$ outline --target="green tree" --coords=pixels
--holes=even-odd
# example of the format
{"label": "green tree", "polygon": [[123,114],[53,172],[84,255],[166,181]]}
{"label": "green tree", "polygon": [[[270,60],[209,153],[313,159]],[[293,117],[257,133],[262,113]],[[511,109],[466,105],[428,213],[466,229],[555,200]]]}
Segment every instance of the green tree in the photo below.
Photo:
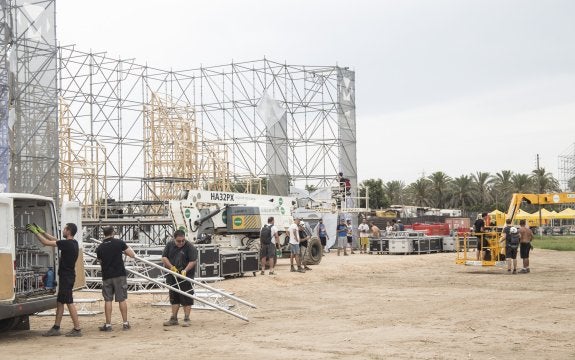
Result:
{"label": "green tree", "polygon": [[511,179],[513,188],[512,188],[514,193],[529,193],[533,191],[533,184],[529,175],[525,174],[514,174]]}
{"label": "green tree", "polygon": [[468,207],[473,201],[473,182],[472,177],[466,175],[462,175],[454,179],[450,182],[451,196],[451,200],[450,204],[452,207],[461,209],[466,211]]}
{"label": "green tree", "polygon": [[535,191],[539,193],[557,192],[561,190],[558,180],[553,177],[552,173],[546,172],[545,168],[540,168],[532,171],[530,178],[532,182]]}
{"label": "green tree", "polygon": [[389,181],[383,186],[384,194],[390,204],[403,204],[403,193],[405,189],[405,185],[403,181],[393,180],[395,181]]}
{"label": "green tree", "polygon": [[510,170],[504,170],[495,174],[493,180],[492,193],[492,197],[495,201],[495,208],[502,210],[507,210],[506,206],[509,204],[513,190],[513,183],[511,179],[514,173]]}
{"label": "green tree", "polygon": [[384,193],[383,181],[380,179],[367,179],[369,180],[364,180],[359,188],[359,193],[360,197],[365,197],[366,189],[368,190],[369,200],[369,207],[372,209],[379,209],[384,208],[389,206],[389,203],[386,199]]}
{"label": "green tree", "polygon": [[448,175],[440,171],[438,171],[433,173],[428,177],[432,184],[433,201],[433,206],[439,208],[444,208],[449,194],[448,192],[451,179]]}
{"label": "green tree", "polygon": [[432,202],[432,184],[430,180],[422,177],[410,184],[407,188],[407,193],[411,204],[418,206],[431,206]]}
{"label": "green tree", "polygon": [[494,179],[488,172],[477,172],[474,174],[472,174],[473,188],[473,192],[475,195],[477,211],[478,210],[482,211],[491,204],[492,200],[492,194],[491,192]]}

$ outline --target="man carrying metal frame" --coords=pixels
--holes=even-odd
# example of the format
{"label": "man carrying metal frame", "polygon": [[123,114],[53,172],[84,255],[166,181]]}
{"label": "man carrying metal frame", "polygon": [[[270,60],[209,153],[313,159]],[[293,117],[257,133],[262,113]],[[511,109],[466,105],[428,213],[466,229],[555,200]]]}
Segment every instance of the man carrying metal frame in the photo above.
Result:
{"label": "man carrying metal frame", "polygon": [[[191,243],[187,241],[183,230],[176,230],[173,235],[174,240],[168,242],[163,250],[162,259],[164,266],[172,271],[193,279],[197,260],[197,250]],[[171,307],[171,318],[162,325],[167,326],[171,326],[178,325],[178,312],[181,305],[184,309],[184,318],[182,327],[190,327],[190,314],[193,303],[193,299],[170,289],[169,296]],[[187,293],[193,294],[193,288],[190,281],[176,279],[175,275],[169,274],[166,277],[166,283]]]}

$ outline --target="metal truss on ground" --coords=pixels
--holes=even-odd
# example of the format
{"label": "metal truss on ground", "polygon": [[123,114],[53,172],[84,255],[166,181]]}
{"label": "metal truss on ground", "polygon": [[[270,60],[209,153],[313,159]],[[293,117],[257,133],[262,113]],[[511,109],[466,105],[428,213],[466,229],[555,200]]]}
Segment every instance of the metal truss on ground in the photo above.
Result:
{"label": "metal truss on ground", "polygon": [[55,24],[55,0],[40,0],[33,3],[19,0],[0,0],[0,38],[2,42],[0,53],[0,191],[35,193],[58,198],[58,167],[57,72],[57,54]]}
{"label": "metal truss on ground", "polygon": [[[168,71],[138,64],[133,60],[111,59],[104,53],[86,53],[67,46],[59,48],[60,62],[60,95],[69,112],[72,134],[82,134],[76,140],[85,143],[84,148],[98,151],[98,144],[105,148],[106,166],[106,186],[101,187],[100,199],[153,201],[176,197],[181,189],[188,187],[241,191],[248,188],[242,184],[262,183],[264,188],[271,188],[265,181],[276,180],[282,184],[275,191],[288,192],[289,185],[322,187],[333,184],[339,170],[357,184],[354,72],[337,66],[311,66],[282,64],[265,59],[182,71]],[[263,99],[269,99],[277,118],[269,117],[262,107]],[[193,164],[180,161],[181,157],[193,159]]]}
{"label": "metal truss on ground", "polygon": [[574,143],[560,155],[558,157],[559,180],[562,189],[568,191],[575,191],[575,143]]}

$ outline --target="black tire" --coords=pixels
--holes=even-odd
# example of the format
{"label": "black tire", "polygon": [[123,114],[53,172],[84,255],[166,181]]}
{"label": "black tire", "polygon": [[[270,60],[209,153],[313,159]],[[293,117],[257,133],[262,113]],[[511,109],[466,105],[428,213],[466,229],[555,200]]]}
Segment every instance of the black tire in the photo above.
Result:
{"label": "black tire", "polygon": [[255,239],[248,243],[248,250],[251,251],[257,251],[258,255],[260,251],[260,243],[259,239]]}
{"label": "black tire", "polygon": [[16,325],[19,323],[20,319],[20,317],[16,316],[18,317],[9,318],[0,320],[0,332],[4,332],[10,330]]}
{"label": "black tire", "polygon": [[303,262],[304,265],[318,265],[321,261],[323,253],[323,248],[319,239],[319,238],[314,236],[308,241],[308,245],[307,250],[304,257]]}

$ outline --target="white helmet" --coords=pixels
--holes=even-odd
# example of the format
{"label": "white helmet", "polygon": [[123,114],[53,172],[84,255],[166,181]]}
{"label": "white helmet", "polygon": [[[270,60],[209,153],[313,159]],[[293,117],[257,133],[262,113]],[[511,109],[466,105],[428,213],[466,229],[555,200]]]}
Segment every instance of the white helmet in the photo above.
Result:
{"label": "white helmet", "polygon": [[518,231],[516,227],[511,227],[510,229],[510,233],[513,234],[517,233]]}

